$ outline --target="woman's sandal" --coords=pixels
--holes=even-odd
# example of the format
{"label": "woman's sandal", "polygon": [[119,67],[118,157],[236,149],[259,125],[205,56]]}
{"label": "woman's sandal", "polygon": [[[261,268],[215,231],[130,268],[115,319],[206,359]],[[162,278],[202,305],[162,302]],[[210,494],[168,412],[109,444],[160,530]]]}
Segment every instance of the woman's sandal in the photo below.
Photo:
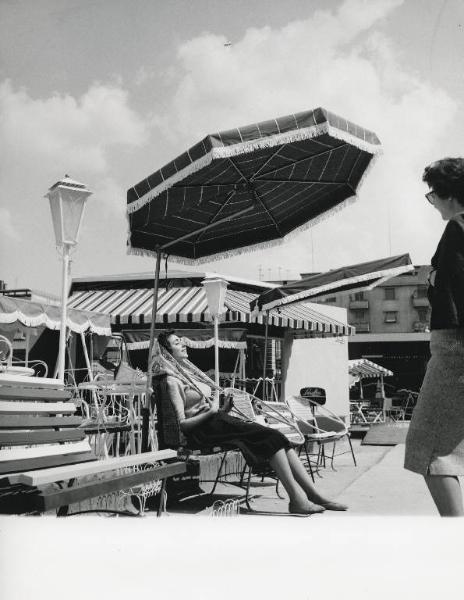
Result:
{"label": "woman's sandal", "polygon": [[289,504],[289,512],[293,514],[308,515],[320,513],[324,512],[325,508],[320,505],[308,501],[308,504],[305,506],[297,506],[291,502]]}

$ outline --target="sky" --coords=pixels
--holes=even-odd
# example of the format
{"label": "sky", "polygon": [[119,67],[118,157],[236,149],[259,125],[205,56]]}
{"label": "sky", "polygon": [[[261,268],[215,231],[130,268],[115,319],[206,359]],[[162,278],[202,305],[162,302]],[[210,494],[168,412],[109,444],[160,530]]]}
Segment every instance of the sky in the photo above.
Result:
{"label": "sky", "polygon": [[0,0],[0,277],[9,288],[27,287],[59,294],[61,269],[45,192],[66,173],[94,191],[87,204],[79,240],[72,257],[72,276],[80,277],[153,271],[154,259],[127,255],[126,190],[213,132],[321,106],[375,132],[383,144],[383,153],[366,177],[355,203],[278,247],[204,265],[200,268],[255,279],[297,278],[301,272],[320,271],[407,252],[415,264],[428,263],[445,225],[426,200],[421,175],[425,165],[441,157],[463,155],[464,123],[464,3],[459,0],[168,0]]}

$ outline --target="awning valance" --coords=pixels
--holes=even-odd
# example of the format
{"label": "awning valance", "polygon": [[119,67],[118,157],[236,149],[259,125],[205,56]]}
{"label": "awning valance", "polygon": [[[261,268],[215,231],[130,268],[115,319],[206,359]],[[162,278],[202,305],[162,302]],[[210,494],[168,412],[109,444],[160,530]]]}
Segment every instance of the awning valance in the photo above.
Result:
{"label": "awning valance", "polygon": [[[153,291],[149,289],[122,289],[117,290],[76,291],[70,299],[70,307],[107,313],[111,316],[111,323],[118,325],[138,325],[150,323],[153,299]],[[206,295],[203,287],[160,288],[158,295],[158,309],[156,323],[170,325],[178,323],[208,323],[212,321],[208,308]],[[297,306],[283,307],[269,312],[269,325],[314,333],[316,335],[352,335],[355,329],[348,325],[324,315],[304,303]],[[251,314],[250,304],[258,294],[227,289],[225,304],[227,309],[221,321],[228,323],[264,323],[264,314]]]}
{"label": "awning valance", "polygon": [[365,358],[353,360],[349,360],[349,373],[351,376],[363,379],[364,378],[377,378],[381,376],[393,376],[393,372]]}
{"label": "awning valance", "polygon": [[[44,326],[53,330],[59,330],[61,326],[61,309],[60,307],[2,295],[0,295],[0,325],[16,323],[28,327],[35,327]],[[81,333],[89,331],[98,335],[111,335],[111,325],[109,316],[105,314],[100,314],[93,312],[68,308],[67,321],[67,327],[74,332]]]}

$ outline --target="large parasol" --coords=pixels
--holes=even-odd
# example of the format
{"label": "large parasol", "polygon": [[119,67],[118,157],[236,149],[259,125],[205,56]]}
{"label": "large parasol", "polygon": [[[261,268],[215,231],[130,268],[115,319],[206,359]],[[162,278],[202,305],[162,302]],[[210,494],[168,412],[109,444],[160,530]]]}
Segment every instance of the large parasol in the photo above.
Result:
{"label": "large parasol", "polygon": [[355,199],[357,188],[374,155],[380,152],[380,143],[375,134],[320,108],[210,135],[168,164],[127,191],[129,226],[129,254],[155,254],[160,251],[198,263],[238,253],[238,249],[250,249],[282,242],[290,233],[313,224],[321,217]]}
{"label": "large parasol", "polygon": [[128,251],[133,254],[156,256],[154,299],[151,323],[150,356],[153,344],[157,307],[157,294],[161,256],[166,254],[185,263],[200,263],[283,242],[290,234],[307,227],[355,199],[357,189],[374,156],[380,152],[380,142],[375,134],[324,109],[311,110],[210,135],[156,172],[127,191],[127,208],[129,224]]}

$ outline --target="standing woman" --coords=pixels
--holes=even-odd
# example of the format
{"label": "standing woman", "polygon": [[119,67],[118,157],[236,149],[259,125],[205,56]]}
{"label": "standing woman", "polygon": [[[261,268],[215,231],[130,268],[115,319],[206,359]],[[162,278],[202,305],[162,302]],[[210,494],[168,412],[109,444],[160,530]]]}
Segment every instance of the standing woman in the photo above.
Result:
{"label": "standing woman", "polygon": [[426,167],[423,176],[430,189],[425,197],[441,215],[442,219],[448,222],[431,262],[432,270],[429,279],[429,299],[431,306],[431,335],[430,344],[431,356],[410,425],[406,442],[405,468],[424,475],[429,490],[441,516],[464,516],[462,495],[458,476],[464,476],[464,158],[444,158]]}

